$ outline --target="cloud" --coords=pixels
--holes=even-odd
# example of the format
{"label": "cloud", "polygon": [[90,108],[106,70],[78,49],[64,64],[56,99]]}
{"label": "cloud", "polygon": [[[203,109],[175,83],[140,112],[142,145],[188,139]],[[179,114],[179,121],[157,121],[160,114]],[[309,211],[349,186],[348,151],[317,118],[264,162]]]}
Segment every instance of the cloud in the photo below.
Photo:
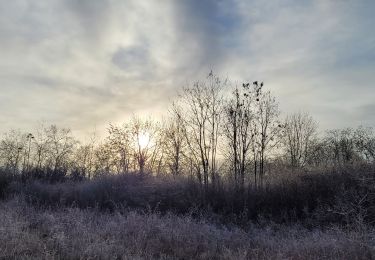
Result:
{"label": "cloud", "polygon": [[294,0],[269,2],[258,0],[253,1],[237,0],[180,1],[92,0],[57,0],[47,1],[15,0],[0,2],[0,109],[2,113],[0,117],[1,130],[12,128],[31,128],[36,121],[43,120],[71,127],[79,132],[123,120],[135,113],[146,113],[159,114],[166,109],[179,88],[193,81],[201,79],[212,69],[222,76],[231,78],[235,81],[263,80],[278,98],[283,111],[308,110],[321,123],[322,129],[363,122],[375,126],[375,120],[369,116],[375,95],[373,86],[375,66],[375,34],[372,29],[375,19],[371,12],[375,7],[374,1],[298,1]]}
{"label": "cloud", "polygon": [[241,33],[240,28],[242,18],[237,15],[236,4],[231,1],[216,1],[212,0],[206,1],[192,0],[194,1],[179,1],[175,3],[175,22],[177,38],[180,44],[180,51],[189,55],[184,57],[186,62],[185,66],[188,67],[192,65],[197,67],[210,65],[218,68],[221,64],[225,64],[225,60],[228,55],[230,50],[234,51],[237,43],[236,38]]}

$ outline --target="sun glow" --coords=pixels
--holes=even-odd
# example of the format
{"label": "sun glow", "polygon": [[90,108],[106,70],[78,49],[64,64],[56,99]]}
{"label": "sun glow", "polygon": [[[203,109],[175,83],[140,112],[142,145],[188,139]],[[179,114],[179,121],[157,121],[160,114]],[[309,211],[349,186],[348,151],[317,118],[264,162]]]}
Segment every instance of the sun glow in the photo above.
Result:
{"label": "sun glow", "polygon": [[141,133],[138,137],[138,144],[141,149],[144,149],[148,147],[150,143],[150,134],[147,132],[143,133]]}

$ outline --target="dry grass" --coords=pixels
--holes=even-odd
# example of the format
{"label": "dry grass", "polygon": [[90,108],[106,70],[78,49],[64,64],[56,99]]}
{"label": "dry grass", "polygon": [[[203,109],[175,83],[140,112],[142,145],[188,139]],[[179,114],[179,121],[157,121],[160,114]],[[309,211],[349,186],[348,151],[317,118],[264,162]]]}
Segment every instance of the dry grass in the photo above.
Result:
{"label": "dry grass", "polygon": [[375,237],[374,230],[361,226],[354,230],[346,231],[335,228],[324,230],[308,230],[296,225],[292,226],[286,226],[271,224],[256,226],[252,225],[245,229],[217,226],[203,220],[199,221],[187,216],[177,216],[169,214],[163,216],[153,213],[145,214],[129,211],[124,214],[114,213],[110,214],[87,209],[81,209],[68,207],[54,210],[47,210],[37,209],[27,204],[20,198],[0,202],[0,259],[139,259],[373,259],[375,255]]}

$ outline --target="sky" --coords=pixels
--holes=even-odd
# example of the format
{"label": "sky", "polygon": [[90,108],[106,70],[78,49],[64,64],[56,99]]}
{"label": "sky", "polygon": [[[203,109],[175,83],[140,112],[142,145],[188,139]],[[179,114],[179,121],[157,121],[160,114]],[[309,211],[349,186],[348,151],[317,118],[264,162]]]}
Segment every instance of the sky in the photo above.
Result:
{"label": "sky", "polygon": [[276,96],[283,114],[299,111],[309,112],[318,122],[321,130],[362,125],[375,127],[375,0],[274,0],[193,0],[187,1],[157,0],[0,0],[0,133],[14,128],[30,132],[40,123],[69,127],[78,135],[85,135],[95,130],[101,132],[105,130],[109,123],[120,123],[129,119],[134,114],[161,119],[181,88],[206,77],[212,69],[217,75],[236,83],[264,81],[266,87]]}

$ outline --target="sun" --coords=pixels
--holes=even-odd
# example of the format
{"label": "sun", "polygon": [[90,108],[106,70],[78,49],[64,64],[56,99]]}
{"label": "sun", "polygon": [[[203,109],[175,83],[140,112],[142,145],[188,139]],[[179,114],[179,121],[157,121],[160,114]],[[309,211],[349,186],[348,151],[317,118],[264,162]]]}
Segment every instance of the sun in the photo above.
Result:
{"label": "sun", "polygon": [[138,144],[141,149],[144,149],[148,147],[150,142],[150,134],[147,132],[143,132],[145,133],[141,133],[138,137]]}

